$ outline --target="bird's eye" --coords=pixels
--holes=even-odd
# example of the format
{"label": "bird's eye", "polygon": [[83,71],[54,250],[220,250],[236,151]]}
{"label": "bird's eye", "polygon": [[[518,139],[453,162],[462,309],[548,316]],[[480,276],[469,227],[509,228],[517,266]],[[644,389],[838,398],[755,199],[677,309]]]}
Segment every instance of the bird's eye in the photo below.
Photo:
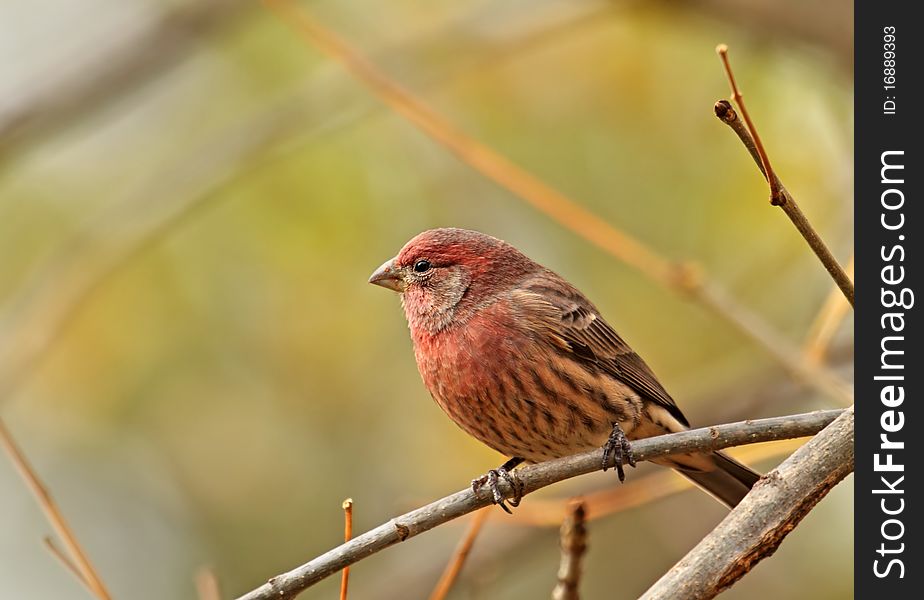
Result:
{"label": "bird's eye", "polygon": [[415,263],[413,268],[415,272],[419,273],[423,273],[431,269],[431,263],[427,260],[423,259],[419,260]]}

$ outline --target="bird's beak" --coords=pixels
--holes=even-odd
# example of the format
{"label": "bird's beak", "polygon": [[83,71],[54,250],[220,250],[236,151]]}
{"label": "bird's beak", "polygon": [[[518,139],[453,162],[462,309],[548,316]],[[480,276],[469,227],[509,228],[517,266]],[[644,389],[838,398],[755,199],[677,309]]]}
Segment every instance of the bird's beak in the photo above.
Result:
{"label": "bird's beak", "polygon": [[395,259],[390,259],[373,272],[369,279],[369,283],[384,287],[400,293],[404,292],[406,288],[406,284],[400,270],[395,266]]}

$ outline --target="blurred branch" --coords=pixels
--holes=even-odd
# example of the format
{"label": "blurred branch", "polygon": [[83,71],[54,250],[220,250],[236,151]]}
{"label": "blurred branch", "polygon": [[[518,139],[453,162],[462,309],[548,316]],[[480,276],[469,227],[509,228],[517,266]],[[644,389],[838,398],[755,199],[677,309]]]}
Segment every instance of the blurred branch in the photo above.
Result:
{"label": "blurred branch", "polygon": [[196,573],[195,582],[198,600],[221,600],[221,595],[219,582],[215,571],[210,567],[201,567]]}
{"label": "blurred branch", "polygon": [[428,600],[444,600],[453,586],[467,559],[472,547],[489,515],[489,508],[483,508],[475,513],[463,537],[430,596]]}
{"label": "blurred branch", "polygon": [[854,284],[803,213],[794,199],[786,189],[773,169],[758,133],[747,111],[728,59],[728,47],[722,44],[717,47],[717,51],[721,58],[730,84],[734,100],[740,110],[745,122],[743,127],[736,113],[727,100],[721,100],[715,104],[715,115],[730,127],[736,133],[757,163],[770,187],[770,201],[772,205],[781,207],[829,273],[852,306],[854,302]]}
{"label": "blurred branch", "polygon": [[[849,313],[850,308],[836,284],[829,294],[810,327],[809,332],[803,345],[803,353],[807,361],[816,364],[821,364],[824,360],[834,336],[843,320]],[[851,257],[846,268],[848,276],[853,277],[854,267],[854,256]]]}
{"label": "blurred branch", "polygon": [[561,556],[557,582],[552,594],[552,600],[580,600],[579,587],[581,573],[581,564],[583,556],[587,548],[586,538],[587,534],[585,523],[586,515],[586,509],[583,501],[578,500],[570,502],[569,511],[561,525],[560,536],[560,542]]}
{"label": "blurred branch", "polygon": [[171,157],[171,162],[162,169],[156,170],[149,179],[79,230],[70,241],[61,245],[34,278],[6,303],[0,319],[0,403],[17,393],[32,372],[94,292],[123,269],[136,257],[174,231],[177,226],[208,207],[217,190],[249,168],[255,168],[254,159],[289,132],[296,105],[282,104],[254,119],[244,119],[246,126],[226,132],[189,153]]}
{"label": "blurred branch", "polygon": [[46,542],[53,553],[59,556],[67,567],[73,567],[79,578],[99,600],[110,600],[111,597],[100,577],[87,556],[54,500],[35,472],[1,420],[0,421],[0,444],[3,448],[29,488],[53,529],[63,543],[69,554],[70,561],[53,544]]}
{"label": "blurred branch", "polygon": [[76,578],[80,584],[84,586],[91,595],[96,595],[89,582],[84,577],[80,570],[68,556],[66,552],[59,548],[51,536],[44,536],[42,540],[45,547],[62,565],[62,566]]}
{"label": "blurred branch", "polygon": [[735,302],[714,283],[706,282],[701,270],[689,264],[670,261],[633,237],[615,227],[489,147],[468,136],[392,79],[290,0],[264,0],[265,4],[293,26],[305,39],[342,66],[364,84],[385,104],[483,175],[552,219],[648,278],[670,290],[687,295],[729,322],[777,359],[799,379],[825,394],[833,395],[845,404],[853,400],[845,385],[838,382],[836,376],[820,367],[801,360],[798,349],[779,335],[756,314]]}
{"label": "blurred branch", "polygon": [[[285,600],[293,598],[306,589],[343,568],[391,546],[469,513],[492,504],[491,491],[481,488],[475,492],[470,487],[395,518],[290,571],[274,577],[260,587],[242,596],[238,600]],[[837,418],[844,411],[830,410],[721,425],[637,440],[631,443],[632,452],[637,461],[651,460],[674,454],[708,452],[733,446],[813,435]],[[599,449],[580,454],[524,467],[516,471],[525,495],[557,482],[601,469]],[[508,484],[502,481],[499,485],[506,499],[514,495]]]}
{"label": "blurred branch", "polygon": [[850,406],[831,424],[773,471],[760,480],[738,506],[706,537],[642,596],[642,600],[702,600],[712,598],[732,585],[751,570],[759,561],[775,552],[786,536],[827,493],[854,469],[854,409]]}
{"label": "blurred branch", "polygon": [[755,314],[743,308],[720,287],[710,283],[704,283],[699,289],[699,299],[702,304],[709,307],[716,314],[726,315],[735,327],[752,339],[760,340],[760,346],[801,382],[806,384],[846,406],[853,402],[853,392],[847,383],[834,372],[804,360],[802,353],[777,331]]}
{"label": "blurred branch", "polygon": [[121,42],[104,51],[98,51],[99,39],[94,39],[98,56],[91,64],[63,71],[67,76],[58,80],[47,77],[33,78],[42,85],[25,96],[13,109],[0,114],[0,161],[47,135],[59,133],[64,127],[89,113],[97,111],[129,92],[134,91],[163,71],[186,57],[190,49],[205,35],[241,15],[250,3],[240,0],[198,0],[181,3],[180,7],[166,13],[127,43]]}
{"label": "blurred branch", "polygon": [[[775,412],[789,412],[803,410],[828,408],[828,398],[819,397],[796,381],[784,375],[781,369],[769,368],[754,374],[748,381],[748,385],[743,387],[740,382],[731,381],[709,395],[704,404],[713,407],[709,412],[707,421],[694,417],[695,422],[728,422],[744,419],[771,415]],[[853,380],[854,360],[854,349],[852,340],[845,340],[831,347],[826,365],[846,380]]]}

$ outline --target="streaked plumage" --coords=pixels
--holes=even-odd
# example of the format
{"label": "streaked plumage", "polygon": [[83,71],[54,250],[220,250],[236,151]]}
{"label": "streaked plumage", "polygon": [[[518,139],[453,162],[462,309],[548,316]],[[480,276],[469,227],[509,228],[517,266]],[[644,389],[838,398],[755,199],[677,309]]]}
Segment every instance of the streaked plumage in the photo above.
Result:
{"label": "streaked plumage", "polygon": [[[504,455],[536,462],[603,446],[616,421],[631,440],[689,428],[689,423],[648,366],[600,315],[596,307],[562,277],[537,264],[505,242],[480,233],[458,229],[437,229],[424,232],[408,242],[395,259],[383,265],[370,280],[402,293],[402,302],[411,332],[418,368],[428,390],[443,410],[464,430]],[[732,507],[746,494],[759,475],[721,453],[672,457],[664,461]]]}

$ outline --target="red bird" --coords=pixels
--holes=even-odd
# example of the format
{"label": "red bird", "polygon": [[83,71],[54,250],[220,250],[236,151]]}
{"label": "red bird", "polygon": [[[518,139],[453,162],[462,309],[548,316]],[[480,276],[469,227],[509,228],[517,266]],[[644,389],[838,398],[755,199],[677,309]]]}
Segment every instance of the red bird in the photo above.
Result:
{"label": "red bird", "polygon": [[[397,255],[375,271],[368,281],[399,292],[412,337],[419,372],[434,399],[456,424],[471,435],[511,459],[472,485],[489,484],[496,502],[507,510],[496,483],[500,476],[518,488],[510,471],[524,461],[537,462],[603,447],[603,466],[613,454],[621,481],[623,461],[634,466],[627,440],[686,430],[690,424],[648,366],[612,328],[583,294],[554,272],[538,264],[502,240],[475,231],[449,228],[425,231],[408,242]],[[720,452],[667,457],[656,462],[673,468],[732,508],[744,497],[761,475]]]}

